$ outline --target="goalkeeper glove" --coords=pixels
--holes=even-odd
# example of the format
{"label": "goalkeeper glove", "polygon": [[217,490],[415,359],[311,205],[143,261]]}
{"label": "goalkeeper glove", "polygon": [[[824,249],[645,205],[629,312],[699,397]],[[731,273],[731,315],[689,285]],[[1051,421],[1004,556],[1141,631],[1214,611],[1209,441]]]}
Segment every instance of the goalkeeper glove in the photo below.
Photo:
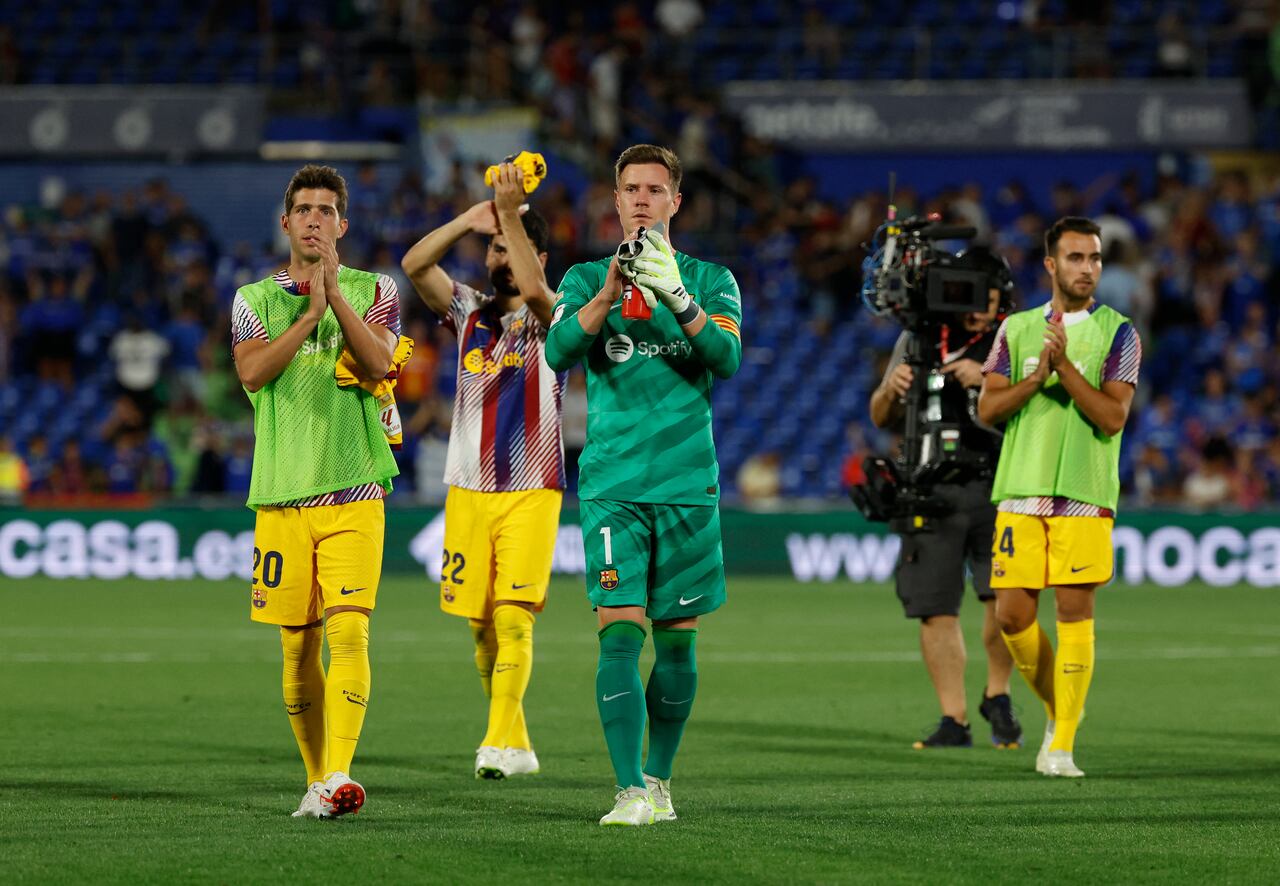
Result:
{"label": "goalkeeper glove", "polygon": [[682,323],[689,322],[685,318],[694,307],[692,299],[684,288],[674,253],[659,230],[655,228],[647,231],[644,251],[629,263],[628,269],[633,281],[643,289],[649,289]]}

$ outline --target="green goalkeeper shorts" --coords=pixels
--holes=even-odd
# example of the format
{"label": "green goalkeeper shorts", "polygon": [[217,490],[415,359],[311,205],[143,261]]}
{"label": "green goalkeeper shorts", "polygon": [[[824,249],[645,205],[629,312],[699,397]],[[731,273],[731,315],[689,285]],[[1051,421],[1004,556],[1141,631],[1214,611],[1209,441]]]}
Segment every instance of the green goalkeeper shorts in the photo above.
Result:
{"label": "green goalkeeper shorts", "polygon": [[717,506],[669,505],[602,500],[584,500],[579,503],[584,540],[587,596],[595,607],[642,606],[651,620],[672,620],[706,614],[722,606],[726,593],[719,512]]}

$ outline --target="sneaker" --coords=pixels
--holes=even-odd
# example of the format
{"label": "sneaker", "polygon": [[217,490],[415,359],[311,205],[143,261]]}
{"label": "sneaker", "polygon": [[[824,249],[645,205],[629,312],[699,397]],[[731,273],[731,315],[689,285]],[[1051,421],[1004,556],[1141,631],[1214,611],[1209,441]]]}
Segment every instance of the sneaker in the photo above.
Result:
{"label": "sneaker", "polygon": [[1044,737],[1036,759],[1036,772],[1043,774],[1047,774],[1047,757],[1054,735],[1055,720],[1047,720],[1046,724]]}
{"label": "sneaker", "polygon": [[1060,751],[1048,750],[1046,754],[1046,761],[1045,768],[1041,770],[1044,775],[1051,777],[1062,777],[1077,778],[1084,777],[1085,773],[1074,764],[1072,751]]}
{"label": "sneaker", "polygon": [[510,748],[503,749],[502,770],[507,777],[522,775],[530,775],[537,774],[540,770],[538,758],[532,749]]}
{"label": "sneaker", "polygon": [[475,763],[475,778],[480,779],[503,779],[507,774],[504,764],[504,749],[494,746],[482,746],[477,749]]}
{"label": "sneaker", "polygon": [[297,810],[292,813],[292,817],[323,818],[329,817],[322,804],[322,794],[325,782],[317,781],[310,784]]}
{"label": "sneaker", "polygon": [[600,826],[636,826],[652,824],[655,820],[654,809],[649,793],[645,788],[633,786],[621,790],[615,795],[615,807],[600,819]]}
{"label": "sneaker", "polygon": [[655,822],[676,820],[677,816],[673,808],[670,791],[670,779],[660,779],[644,773],[645,786],[649,791],[653,808]]}
{"label": "sneaker", "polygon": [[1021,747],[1022,737],[1022,729],[1013,711],[1010,696],[1006,693],[991,697],[984,697],[979,709],[980,713],[991,725],[991,741],[995,748],[1002,749],[1016,749]]}
{"label": "sneaker", "polygon": [[342,815],[358,813],[365,801],[365,792],[362,786],[350,778],[346,773],[339,771],[333,773],[321,788],[321,807],[325,814],[318,817],[337,817]]}
{"label": "sneaker", "polygon": [[971,731],[969,725],[961,725],[950,716],[943,716],[938,727],[935,732],[923,739],[913,743],[913,748],[918,749],[946,747],[972,747]]}

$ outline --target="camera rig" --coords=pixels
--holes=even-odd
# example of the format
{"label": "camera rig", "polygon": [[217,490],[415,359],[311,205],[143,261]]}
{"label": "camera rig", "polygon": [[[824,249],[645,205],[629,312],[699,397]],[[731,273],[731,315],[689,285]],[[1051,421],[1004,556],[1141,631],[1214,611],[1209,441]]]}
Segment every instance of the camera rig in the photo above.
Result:
{"label": "camera rig", "polygon": [[[874,315],[891,318],[909,332],[904,360],[913,370],[913,379],[904,404],[905,419],[901,454],[895,458],[869,454],[862,463],[867,482],[850,488],[851,499],[868,520],[887,521],[895,533],[930,531],[932,519],[948,514],[952,507],[933,493],[936,486],[991,475],[992,467],[988,458],[961,446],[962,422],[943,420],[942,392],[946,379],[942,371],[950,331],[963,314],[989,311],[991,288],[1000,289],[999,316],[1012,309],[1013,280],[1005,261],[985,247],[973,246],[955,254],[939,246],[940,241],[970,240],[977,235],[973,227],[945,224],[936,215],[896,220],[896,208],[890,204],[887,221],[876,231],[863,264],[862,300]],[[970,400],[970,423],[996,434],[977,421],[974,403]]]}

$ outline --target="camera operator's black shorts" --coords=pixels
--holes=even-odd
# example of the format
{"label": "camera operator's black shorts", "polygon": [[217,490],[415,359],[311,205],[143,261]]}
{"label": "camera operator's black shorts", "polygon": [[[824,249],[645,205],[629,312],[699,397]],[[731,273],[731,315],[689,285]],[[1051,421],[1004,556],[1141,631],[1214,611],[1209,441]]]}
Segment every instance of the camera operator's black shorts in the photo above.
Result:
{"label": "camera operator's black shorts", "polygon": [[935,488],[934,495],[951,505],[953,510],[945,516],[933,518],[933,531],[904,535],[895,574],[897,592],[908,618],[926,618],[939,615],[958,615],[964,593],[967,564],[977,597],[983,601],[995,598],[989,583],[996,509],[990,500],[991,480],[975,480],[962,485],[943,485]]}

